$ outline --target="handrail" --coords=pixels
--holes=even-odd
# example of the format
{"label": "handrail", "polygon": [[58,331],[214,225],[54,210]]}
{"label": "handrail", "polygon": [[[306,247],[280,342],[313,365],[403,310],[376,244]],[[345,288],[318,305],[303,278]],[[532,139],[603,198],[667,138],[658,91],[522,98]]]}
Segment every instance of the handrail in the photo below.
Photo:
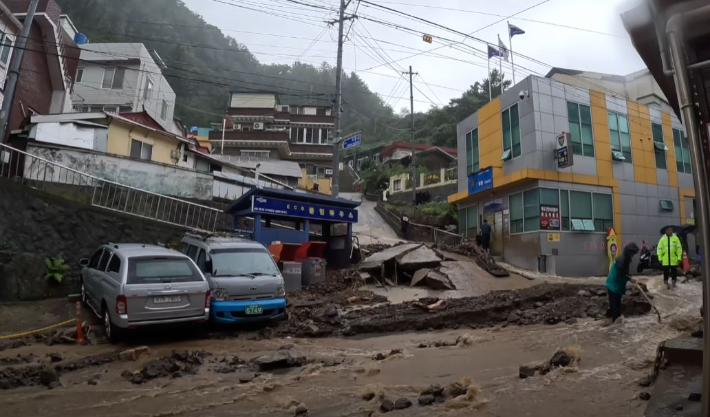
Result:
{"label": "handrail", "polygon": [[[436,242],[436,233],[442,233],[450,235],[459,238],[463,241],[465,238],[465,236],[460,234],[454,233],[428,225],[421,224],[409,221],[409,224],[414,226],[427,228],[431,230],[433,234]],[[384,203],[381,207],[384,211],[398,219],[401,217],[387,209]]]}
{"label": "handrail", "polygon": [[19,178],[30,187],[47,191],[47,184],[55,184],[86,187],[86,196],[92,206],[127,214],[160,222],[196,230],[215,231],[222,210],[193,202],[152,192],[98,177],[57,163],[4,144],[0,143],[0,177]]}

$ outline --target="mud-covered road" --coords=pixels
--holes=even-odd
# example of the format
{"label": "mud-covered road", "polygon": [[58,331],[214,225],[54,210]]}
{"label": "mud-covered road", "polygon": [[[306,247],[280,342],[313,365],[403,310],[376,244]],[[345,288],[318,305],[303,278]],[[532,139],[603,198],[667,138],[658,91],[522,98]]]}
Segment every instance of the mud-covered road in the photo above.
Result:
{"label": "mud-covered road", "polygon": [[[403,305],[380,305],[381,314],[340,312],[343,326],[369,323],[378,334],[358,333],[354,336],[296,337],[279,326],[269,331],[245,330],[239,334],[219,332],[158,335],[143,334],[128,345],[116,346],[97,344],[87,346],[32,344],[0,351],[0,378],[11,370],[58,367],[58,386],[52,390],[41,384],[0,390],[0,407],[7,416],[238,416],[292,416],[307,409],[310,416],[363,416],[382,413],[380,407],[384,400],[407,399],[413,403],[409,409],[392,411],[393,415],[498,416],[642,416],[645,403],[636,398],[643,389],[635,382],[651,370],[658,342],[676,335],[698,316],[700,282],[684,284],[673,292],[662,290],[657,276],[647,283],[664,315],[664,324],[657,324],[655,316],[648,314],[626,318],[625,324],[602,328],[601,321],[590,317],[544,324],[551,310],[570,311],[591,304],[592,295],[564,296],[565,290],[556,287],[547,291],[533,289],[524,296],[492,294],[485,298],[452,300],[447,310],[416,315],[435,319],[410,320],[416,308]],[[518,374],[519,365],[547,360],[557,349],[578,345],[582,359],[578,366],[520,380]],[[448,394],[450,384],[463,381],[466,394],[457,397],[447,394],[432,405],[418,405],[420,393],[432,385],[440,385]],[[116,352],[147,343],[151,351],[135,360],[121,361]],[[535,311],[540,323],[526,325],[527,310]],[[462,319],[468,314],[474,319],[482,314],[487,318],[480,322]],[[393,317],[388,329],[377,317]],[[53,378],[49,375],[28,374],[27,378]],[[557,292],[555,299],[543,299],[549,291]],[[519,317],[510,317],[509,307]],[[312,321],[326,330],[327,325]],[[423,324],[414,328],[407,323]]]}

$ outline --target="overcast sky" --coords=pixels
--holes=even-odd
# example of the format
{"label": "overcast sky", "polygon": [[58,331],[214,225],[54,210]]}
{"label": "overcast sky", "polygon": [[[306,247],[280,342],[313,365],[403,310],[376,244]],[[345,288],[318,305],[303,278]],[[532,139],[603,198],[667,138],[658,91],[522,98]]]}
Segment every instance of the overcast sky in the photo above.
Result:
{"label": "overcast sky", "polygon": [[[624,75],[644,68],[644,64],[632,46],[619,17],[620,13],[629,9],[635,4],[634,0],[370,0],[374,3],[417,16],[494,44],[498,44],[498,34],[508,46],[506,19],[527,32],[512,39],[517,81],[532,73],[544,76],[552,66]],[[408,86],[398,74],[410,65],[420,75],[415,77],[415,110],[423,111],[434,105],[442,105],[459,96],[473,83],[487,76],[486,44],[472,39],[465,39],[466,46],[459,44],[465,37],[361,2],[357,11],[361,18],[356,20],[350,31],[344,50],[344,67],[347,72],[356,71],[367,84],[397,111],[408,106]],[[318,65],[325,60],[335,67],[337,47],[337,25],[329,26],[323,22],[336,17],[339,0],[293,0],[297,2],[325,6],[328,10],[297,4],[288,0],[184,0],[187,6],[224,32],[249,48],[262,63],[291,63],[297,60]],[[421,38],[421,32],[433,35],[433,44],[425,43]],[[512,78],[511,65],[504,62],[504,73],[507,78]],[[398,25],[404,29],[389,27],[366,18]],[[348,8],[349,13],[355,12],[358,0],[353,0]],[[496,58],[489,61],[492,67],[500,65]],[[397,61],[388,65],[382,63]]]}

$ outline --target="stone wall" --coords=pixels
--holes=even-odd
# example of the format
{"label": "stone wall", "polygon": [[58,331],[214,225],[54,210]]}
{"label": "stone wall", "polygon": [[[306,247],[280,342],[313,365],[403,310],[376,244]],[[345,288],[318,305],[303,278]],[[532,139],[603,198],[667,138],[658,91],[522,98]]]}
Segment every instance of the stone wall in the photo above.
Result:
{"label": "stone wall", "polygon": [[[24,300],[41,298],[47,295],[60,296],[77,292],[79,287],[79,259],[89,257],[98,245],[109,242],[177,244],[185,232],[181,228],[94,208],[53,196],[4,180],[0,180],[0,300]],[[72,268],[65,282],[58,286],[46,286],[44,279],[44,257],[63,257]]]}

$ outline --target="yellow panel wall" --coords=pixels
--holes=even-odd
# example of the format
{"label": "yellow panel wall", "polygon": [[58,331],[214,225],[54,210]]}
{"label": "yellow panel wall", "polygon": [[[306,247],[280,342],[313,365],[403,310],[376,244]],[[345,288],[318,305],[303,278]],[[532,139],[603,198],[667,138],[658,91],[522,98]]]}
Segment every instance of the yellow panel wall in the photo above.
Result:
{"label": "yellow panel wall", "polygon": [[590,97],[592,117],[597,173],[600,178],[613,178],[613,174],[611,154],[610,136],[608,122],[605,94],[601,92],[590,90]]}
{"label": "yellow panel wall", "polygon": [[[492,166],[494,179],[499,178],[503,176],[502,163],[500,159],[502,152],[502,121],[500,111],[500,99],[495,99],[480,109],[478,113],[479,144],[480,164],[482,168]],[[493,182],[498,185],[496,181]]]}
{"label": "yellow panel wall", "polygon": [[630,136],[632,148],[632,157],[636,181],[649,184],[657,184],[656,168],[650,116],[648,106],[628,100],[627,102]]}

